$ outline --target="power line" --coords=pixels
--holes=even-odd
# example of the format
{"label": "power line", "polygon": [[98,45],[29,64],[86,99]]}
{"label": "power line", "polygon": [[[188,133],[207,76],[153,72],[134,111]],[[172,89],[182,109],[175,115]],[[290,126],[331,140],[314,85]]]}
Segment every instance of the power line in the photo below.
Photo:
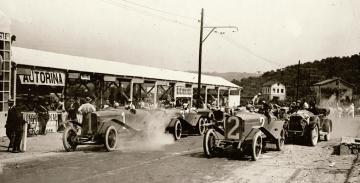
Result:
{"label": "power line", "polygon": [[151,6],[148,6],[141,4],[126,0],[119,0],[139,7],[140,7],[155,11],[166,14],[173,16],[179,17],[191,20],[194,20],[198,22],[199,20],[193,17],[192,17],[181,15],[167,11],[162,10],[150,7]]}
{"label": "power line", "polygon": [[150,16],[151,17],[156,18],[169,22],[177,24],[190,28],[194,29],[198,29],[198,28],[192,25],[185,23],[184,23],[180,21],[169,18],[156,14],[141,10],[135,8],[127,5],[125,5],[117,1],[111,0],[99,0],[101,1],[108,4],[128,10],[136,12],[146,16]]}
{"label": "power line", "polygon": [[280,66],[284,66],[284,65],[271,60],[260,55],[254,52],[250,49],[243,45],[237,42],[236,42],[228,37],[226,36],[224,36],[225,40],[236,47],[244,51],[245,51],[251,55],[258,58],[259,59],[266,62],[271,64],[273,65]]}

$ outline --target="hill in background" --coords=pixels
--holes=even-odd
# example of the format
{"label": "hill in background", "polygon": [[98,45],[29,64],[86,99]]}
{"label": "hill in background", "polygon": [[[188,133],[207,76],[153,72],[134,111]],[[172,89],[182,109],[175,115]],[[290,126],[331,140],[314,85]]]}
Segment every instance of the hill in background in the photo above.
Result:
{"label": "hill in background", "polygon": [[[244,78],[253,77],[257,77],[262,75],[260,74],[254,73],[238,72],[227,72],[223,73],[213,72],[202,72],[202,73],[207,75],[223,77],[225,79],[229,81],[237,80],[239,81]],[[188,72],[197,73],[197,71],[196,71],[190,71]]]}
{"label": "hill in background", "polygon": [[[314,95],[314,91],[312,91],[310,87],[314,84],[320,81],[334,77],[338,77],[350,83],[354,86],[354,94],[359,96],[360,92],[357,86],[360,86],[360,53],[351,56],[339,57],[331,57],[320,60],[316,60],[311,62],[300,64],[300,71],[299,94],[300,98],[306,98],[310,96]],[[248,98],[253,97],[256,93],[261,92],[262,84],[268,81],[273,80],[278,81],[282,83],[286,86],[287,92],[287,97],[291,100],[296,96],[298,65],[291,65],[284,68],[274,71],[274,70],[263,73],[262,75],[257,77],[253,76],[239,80],[237,79],[232,80],[232,82],[238,85],[243,87],[242,96],[244,99]]]}

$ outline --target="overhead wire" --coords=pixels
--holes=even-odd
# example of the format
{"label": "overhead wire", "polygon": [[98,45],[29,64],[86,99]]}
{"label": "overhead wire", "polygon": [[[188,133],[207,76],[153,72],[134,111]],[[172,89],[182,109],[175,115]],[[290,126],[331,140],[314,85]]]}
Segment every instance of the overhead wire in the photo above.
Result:
{"label": "overhead wire", "polygon": [[[139,10],[139,9],[134,7],[134,6],[160,13],[168,15],[175,17],[178,17],[190,20],[195,20],[198,22],[199,20],[193,17],[186,16],[177,14],[172,12],[158,9],[131,1],[127,0],[99,0],[101,1],[114,6],[122,8],[127,10],[134,11],[141,14],[146,16],[150,16],[154,18],[156,18],[169,22],[181,25],[190,28],[198,30],[200,28],[168,17],[165,17],[161,15],[148,12],[149,11]],[[285,66],[282,64],[278,63],[256,53],[247,47],[239,43],[228,37],[222,32],[214,31],[214,33],[221,35],[227,42],[240,49],[257,58],[262,61],[269,63],[276,66]],[[119,1],[121,1],[126,3],[128,4],[124,4]],[[133,6],[129,6],[130,3]]]}
{"label": "overhead wire", "polygon": [[161,15],[148,12],[149,11],[140,10],[134,7],[120,3],[119,1],[113,0],[99,0],[101,1],[108,4],[128,10],[136,12],[146,16],[149,16],[154,18],[161,19],[161,20],[177,24],[190,28],[194,29],[198,29],[198,27],[196,27],[190,24],[185,23],[181,21],[174,19],[162,16]]}
{"label": "overhead wire", "polygon": [[199,19],[192,17],[182,15],[178,14],[172,12],[159,9],[158,9],[148,6],[142,4],[127,0],[119,0],[125,2],[129,4],[133,4],[132,5],[144,8],[155,11],[169,15],[183,18],[191,20],[200,21]]}
{"label": "overhead wire", "polygon": [[249,48],[235,41],[227,36],[226,37],[223,33],[222,35],[225,40],[226,41],[236,47],[240,49],[257,58],[261,60],[262,61],[269,63],[276,66],[284,66],[284,65],[277,62],[271,60],[267,58],[256,53]]}

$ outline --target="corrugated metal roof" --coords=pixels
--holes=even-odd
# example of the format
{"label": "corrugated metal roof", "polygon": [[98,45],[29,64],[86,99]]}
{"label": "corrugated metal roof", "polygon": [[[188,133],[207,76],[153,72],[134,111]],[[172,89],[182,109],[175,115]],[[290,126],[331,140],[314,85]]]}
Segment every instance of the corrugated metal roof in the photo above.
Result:
{"label": "corrugated metal roof", "polygon": [[[17,47],[12,47],[12,60],[18,64],[24,65],[44,67],[86,72],[99,73],[123,76],[138,77],[142,78],[184,82],[189,83],[197,83],[197,74],[193,73],[158,68],[124,63],[91,58],[67,55],[44,51],[30,49]],[[201,79],[203,84],[238,88],[240,87],[220,77],[206,75],[202,75]]]}

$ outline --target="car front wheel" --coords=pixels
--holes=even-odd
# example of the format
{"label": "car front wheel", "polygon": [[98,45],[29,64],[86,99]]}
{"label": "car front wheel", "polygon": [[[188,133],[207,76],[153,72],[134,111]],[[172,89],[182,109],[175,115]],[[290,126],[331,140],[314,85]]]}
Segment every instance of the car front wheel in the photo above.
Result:
{"label": "car front wheel", "polygon": [[317,124],[313,129],[310,130],[310,138],[309,136],[310,144],[311,146],[315,146],[317,144],[319,137],[319,132]]}

